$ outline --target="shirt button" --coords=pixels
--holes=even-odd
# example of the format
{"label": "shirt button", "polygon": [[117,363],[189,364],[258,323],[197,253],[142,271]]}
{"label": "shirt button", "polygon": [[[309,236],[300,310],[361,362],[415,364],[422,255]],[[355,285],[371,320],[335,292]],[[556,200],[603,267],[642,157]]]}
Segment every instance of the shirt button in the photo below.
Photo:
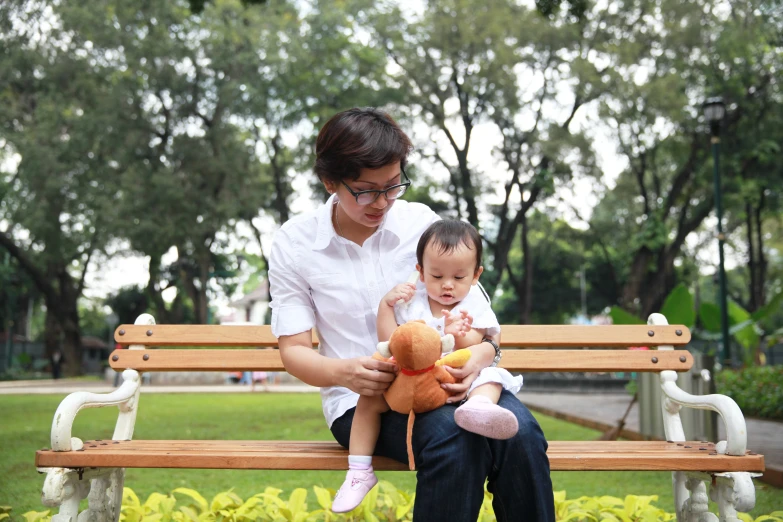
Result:
{"label": "shirt button", "polygon": [[441,325],[437,325],[437,329],[440,330],[442,329],[442,326]]}

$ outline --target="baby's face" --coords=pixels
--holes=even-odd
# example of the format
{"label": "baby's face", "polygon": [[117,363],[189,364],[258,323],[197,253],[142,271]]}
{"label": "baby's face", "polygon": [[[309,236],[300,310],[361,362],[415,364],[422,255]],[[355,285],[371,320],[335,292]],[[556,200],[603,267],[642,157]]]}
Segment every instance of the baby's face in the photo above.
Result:
{"label": "baby's face", "polygon": [[429,298],[447,307],[452,307],[464,299],[468,294],[472,285],[477,283],[483,267],[476,268],[476,252],[461,243],[453,252],[443,254],[439,252],[439,245],[431,243],[423,250],[423,267],[417,265],[421,280],[425,285]]}

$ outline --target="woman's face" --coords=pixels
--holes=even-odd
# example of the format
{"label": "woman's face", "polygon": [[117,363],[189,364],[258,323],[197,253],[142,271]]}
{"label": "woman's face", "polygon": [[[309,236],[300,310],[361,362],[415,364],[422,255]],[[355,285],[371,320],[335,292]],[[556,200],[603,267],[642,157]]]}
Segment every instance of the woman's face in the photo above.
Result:
{"label": "woman's face", "polygon": [[[394,202],[392,199],[388,201],[384,195],[379,196],[374,202],[364,205],[359,205],[347,187],[356,192],[371,190],[382,190],[401,183],[401,172],[400,163],[398,162],[374,170],[368,169],[362,169],[357,180],[344,180],[340,182],[325,181],[324,185],[329,193],[336,193],[340,202],[339,207],[344,215],[353,222],[364,227],[374,229],[379,226],[386,212],[390,210]],[[341,227],[346,227],[343,215],[339,215]]]}

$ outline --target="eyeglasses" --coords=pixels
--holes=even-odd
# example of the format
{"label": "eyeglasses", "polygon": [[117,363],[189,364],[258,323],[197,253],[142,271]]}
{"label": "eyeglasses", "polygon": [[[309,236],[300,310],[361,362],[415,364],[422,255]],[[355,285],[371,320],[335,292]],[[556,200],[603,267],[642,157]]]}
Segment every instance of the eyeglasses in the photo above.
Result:
{"label": "eyeglasses", "polygon": [[383,190],[375,190],[355,191],[343,181],[341,181],[347,190],[355,197],[357,204],[362,205],[367,205],[376,201],[381,195],[385,196],[387,201],[392,201],[401,197],[407,190],[410,186],[411,182],[402,168],[401,172],[405,179],[403,183],[397,184]]}

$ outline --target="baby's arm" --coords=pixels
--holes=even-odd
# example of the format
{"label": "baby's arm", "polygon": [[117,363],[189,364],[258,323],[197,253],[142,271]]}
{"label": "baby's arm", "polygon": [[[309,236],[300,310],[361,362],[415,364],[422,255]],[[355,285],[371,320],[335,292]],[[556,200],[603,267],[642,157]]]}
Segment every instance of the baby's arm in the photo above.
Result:
{"label": "baby's arm", "polygon": [[377,320],[377,332],[379,342],[388,341],[398,325],[394,313],[394,306],[400,299],[407,303],[412,298],[415,292],[415,285],[411,283],[403,283],[396,286],[388,293],[383,298],[379,306]]}
{"label": "baby's arm", "polygon": [[444,333],[454,335],[455,339],[455,350],[480,344],[486,332],[485,329],[472,328],[473,317],[465,310],[459,310],[459,313],[449,312],[445,310],[443,312],[445,318],[444,323]]}
{"label": "baby's arm", "polygon": [[481,343],[486,331],[485,329],[480,329],[472,328],[463,336],[455,337],[455,349],[460,349],[470,347]]}

